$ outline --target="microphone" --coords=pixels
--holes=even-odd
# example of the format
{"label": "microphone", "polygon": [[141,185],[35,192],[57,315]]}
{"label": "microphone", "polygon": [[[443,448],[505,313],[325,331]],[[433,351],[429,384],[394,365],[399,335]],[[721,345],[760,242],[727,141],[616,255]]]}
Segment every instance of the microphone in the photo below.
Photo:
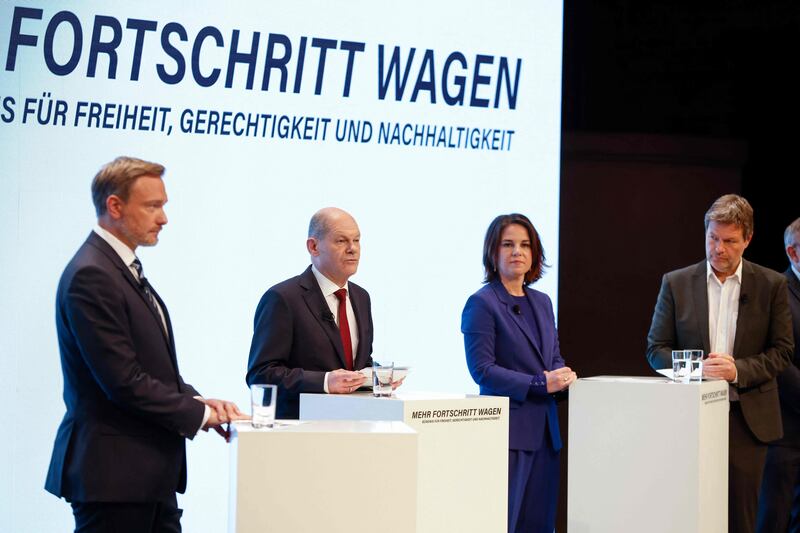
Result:
{"label": "microphone", "polygon": [[742,294],[739,299],[739,303],[742,305],[744,305],[748,303],[748,298],[747,294]]}
{"label": "microphone", "polygon": [[520,306],[515,304],[512,308],[513,312],[517,315],[522,315]]}
{"label": "microphone", "polygon": [[321,318],[322,316],[323,320],[328,321],[334,324],[335,326],[335,318],[331,311],[328,309],[323,309],[321,313]]}

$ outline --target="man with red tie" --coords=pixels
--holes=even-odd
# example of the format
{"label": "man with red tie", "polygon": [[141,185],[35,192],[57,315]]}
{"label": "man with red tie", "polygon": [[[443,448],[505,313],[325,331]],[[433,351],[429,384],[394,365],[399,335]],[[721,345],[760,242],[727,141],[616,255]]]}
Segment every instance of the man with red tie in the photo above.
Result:
{"label": "man with red tie", "polygon": [[352,393],[365,383],[365,377],[358,370],[371,365],[373,330],[370,299],[366,290],[347,280],[357,271],[360,255],[360,229],[352,216],[339,208],[325,208],[312,215],[306,243],[312,264],[301,274],[271,287],[261,298],[256,311],[246,380],[248,384],[265,383],[278,385],[277,419],[295,419],[299,417],[299,393]]}

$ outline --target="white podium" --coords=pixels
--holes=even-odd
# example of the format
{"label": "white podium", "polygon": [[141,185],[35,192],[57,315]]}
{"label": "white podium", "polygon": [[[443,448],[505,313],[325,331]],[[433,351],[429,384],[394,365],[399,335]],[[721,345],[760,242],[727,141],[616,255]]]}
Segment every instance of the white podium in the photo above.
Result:
{"label": "white podium", "polygon": [[294,422],[290,425],[260,430],[253,429],[248,423],[235,423],[231,446],[229,533],[351,533],[355,531],[379,531],[383,533],[412,533],[416,531],[417,481],[417,433],[401,422],[346,422],[342,421]]}
{"label": "white podium", "polygon": [[392,420],[404,422],[419,433],[418,488],[418,533],[458,532],[463,533],[507,533],[508,420],[508,398],[457,394],[402,392],[398,389],[391,398],[374,398],[369,392],[346,395],[300,394],[300,420],[327,419]]}
{"label": "white podium", "polygon": [[568,533],[612,533],[641,531],[651,533],[727,533],[728,469],[728,384],[723,381],[675,383],[663,378],[636,378],[601,376],[579,380],[570,388],[569,417]]}

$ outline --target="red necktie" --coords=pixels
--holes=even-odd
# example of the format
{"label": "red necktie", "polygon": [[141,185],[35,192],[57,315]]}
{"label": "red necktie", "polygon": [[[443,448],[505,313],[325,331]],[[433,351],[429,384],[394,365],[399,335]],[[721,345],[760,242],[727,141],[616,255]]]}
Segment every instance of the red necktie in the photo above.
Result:
{"label": "red necktie", "polygon": [[347,316],[346,296],[347,290],[343,288],[338,290],[334,293],[339,300],[338,311],[337,310],[340,334],[344,351],[346,366],[347,370],[353,370],[353,361],[352,344],[349,324]]}

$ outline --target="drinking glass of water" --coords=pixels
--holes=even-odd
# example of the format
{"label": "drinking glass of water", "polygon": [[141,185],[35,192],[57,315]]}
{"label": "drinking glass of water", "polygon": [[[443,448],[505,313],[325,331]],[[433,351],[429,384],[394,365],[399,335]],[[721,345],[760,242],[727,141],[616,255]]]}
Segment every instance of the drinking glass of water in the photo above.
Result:
{"label": "drinking glass of water", "polygon": [[275,417],[277,393],[277,385],[255,384],[250,386],[251,396],[252,418],[252,426],[255,428],[272,427],[274,423]]}
{"label": "drinking glass of water", "polygon": [[672,350],[673,378],[674,381],[688,381],[690,376],[689,361],[688,357],[689,355],[688,350]]}
{"label": "drinking glass of water", "polygon": [[704,354],[703,350],[695,349],[688,350],[685,350],[688,354],[690,369],[690,381],[702,381],[703,363],[703,358]]}
{"label": "drinking glass of water", "polygon": [[392,387],[394,364],[393,362],[381,364],[376,361],[373,361],[373,370],[372,374],[373,378],[373,396],[378,397],[389,397],[392,393]]}

